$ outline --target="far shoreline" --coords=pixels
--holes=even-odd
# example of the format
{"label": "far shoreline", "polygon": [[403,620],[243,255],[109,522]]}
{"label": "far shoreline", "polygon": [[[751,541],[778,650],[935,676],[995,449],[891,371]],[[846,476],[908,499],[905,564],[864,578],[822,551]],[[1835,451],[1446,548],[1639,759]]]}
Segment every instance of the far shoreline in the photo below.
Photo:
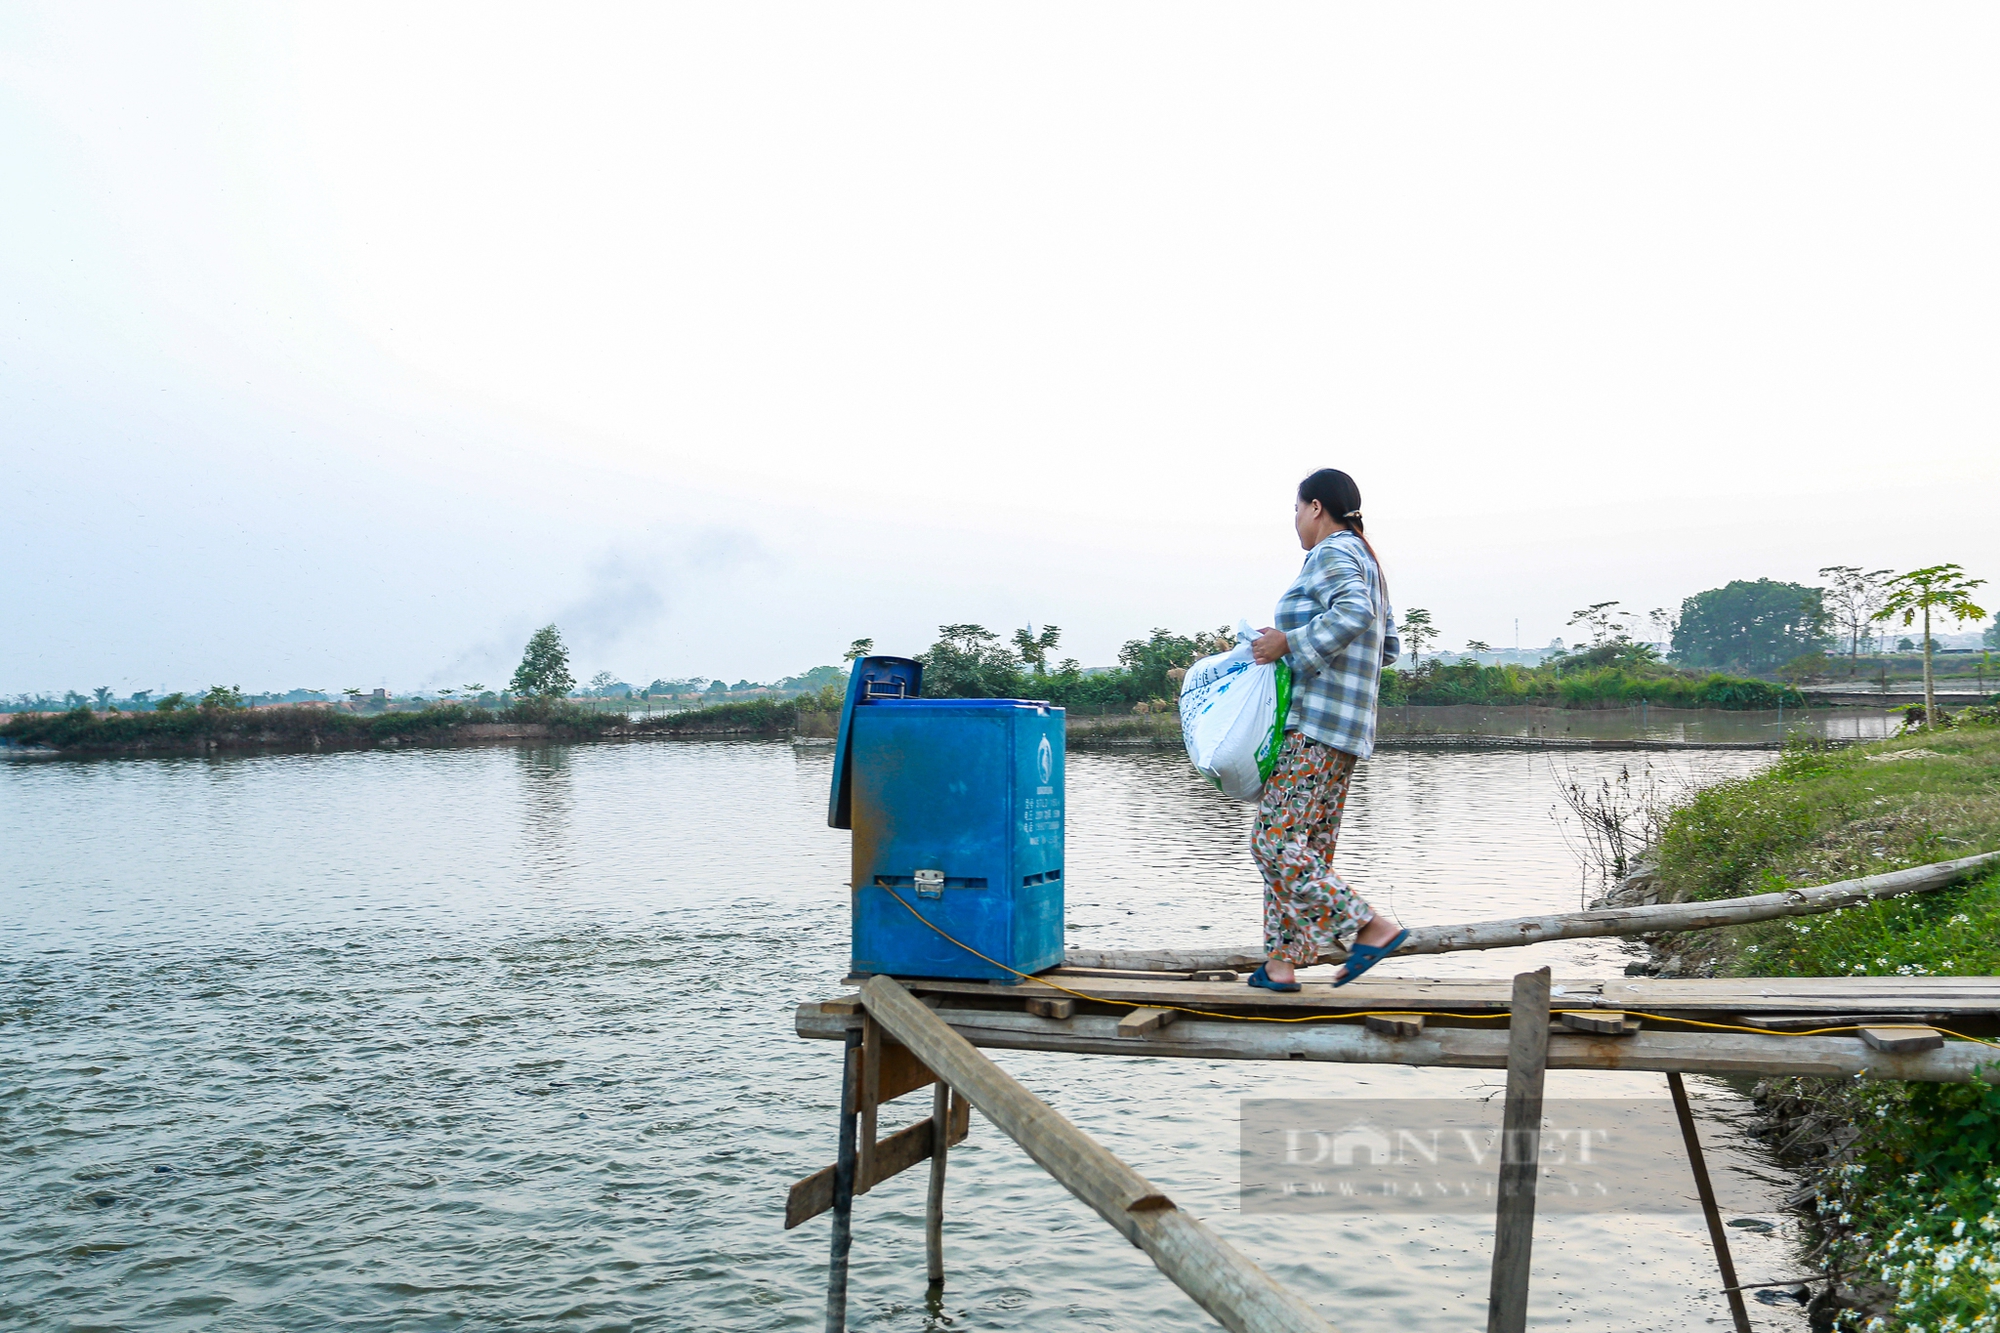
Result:
{"label": "far shoreline", "polygon": [[[460,710],[447,719],[440,710],[355,716],[308,709],[270,726],[266,709],[190,717],[174,728],[133,722],[141,714],[86,722],[73,714],[0,723],[0,755],[21,758],[133,758],[236,754],[284,754],[511,745],[532,747],[600,742],[735,740],[786,741],[806,746],[832,744],[835,716],[777,705],[727,705],[636,721],[564,713],[549,722],[515,718],[480,721]],[[1379,750],[1776,750],[1802,733],[1837,745],[1867,736],[1821,736],[1824,727],[1797,724],[1834,718],[1878,720],[1886,731],[1892,709],[1849,707],[1783,711],[1790,728],[1742,710],[1637,708],[1625,710],[1401,705],[1383,708],[1375,744]],[[1066,740],[1073,750],[1178,749],[1183,742],[1177,712],[1069,715]],[[1705,725],[1762,733],[1711,739],[1646,734]]]}

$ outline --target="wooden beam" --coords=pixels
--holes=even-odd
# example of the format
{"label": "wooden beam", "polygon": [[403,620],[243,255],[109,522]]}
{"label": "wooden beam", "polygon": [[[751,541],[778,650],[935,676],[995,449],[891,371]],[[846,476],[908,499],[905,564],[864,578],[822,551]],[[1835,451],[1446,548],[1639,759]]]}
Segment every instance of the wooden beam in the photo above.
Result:
{"label": "wooden beam", "polygon": [[[1019,1012],[947,1009],[936,1015],[973,1046],[1089,1054],[1164,1055],[1211,1059],[1297,1060],[1470,1068],[1505,1068],[1507,1045],[1506,1031],[1430,1025],[1416,1038],[1394,1038],[1367,1032],[1356,1022],[1278,1025],[1182,1017],[1170,1033],[1120,1039],[1114,1017],[1080,1014],[1061,1026]],[[1875,1078],[1935,1082],[1970,1082],[1979,1066],[1995,1061],[1991,1046],[1949,1040],[1940,1049],[1904,1055],[1875,1051],[1851,1035],[1796,1036],[1717,1032],[1670,1032],[1647,1029],[1630,1036],[1604,1037],[1575,1034],[1553,1038],[1548,1064],[1553,1069],[1608,1069],[1695,1073],[1848,1077],[1863,1072]],[[800,1006],[794,1021],[800,1037],[839,1039],[846,1019],[821,1015],[816,1002]]]}
{"label": "wooden beam", "polygon": [[1070,1018],[1075,1011],[1076,999],[1068,997],[1031,997],[1025,1000],[1026,1012],[1040,1017],[1061,1020]]}
{"label": "wooden beam", "polygon": [[[1330,1333],[1332,1327],[1307,1304],[1275,1282],[1256,1265],[1176,1205],[1148,1181],[1020,1085],[891,978],[877,976],[864,984],[860,993],[867,1011],[1069,1190],[1152,1258],[1160,1269],[1232,1333]],[[1017,1021],[1052,1027],[1043,1021],[1019,1013],[1008,1015]]]}
{"label": "wooden beam", "polygon": [[[931,1158],[933,1126],[932,1119],[926,1118],[878,1142],[875,1163],[878,1174],[872,1184],[878,1184]],[[829,1166],[793,1183],[788,1192],[784,1228],[791,1229],[832,1208],[837,1167]],[[969,1104],[957,1097],[952,1105],[949,1142],[954,1145],[965,1140],[969,1131]]]}
{"label": "wooden beam", "polygon": [[1496,1208],[1496,1232],[1491,1271],[1487,1333],[1525,1333],[1545,1076],[1549,1048],[1550,971],[1547,967],[1515,976],[1508,1039],[1507,1079]]}
{"label": "wooden beam", "polygon": [[1667,1077],[1675,1112],[1689,1157],[1699,1197],[1736,1333],[1753,1333],[1734,1267],[1725,1228],[1722,1222],[1681,1075],[1670,1072]]}
{"label": "wooden beam", "polygon": [[[1603,909],[1411,929],[1411,938],[1394,956],[1520,946],[1552,940],[1686,931],[1828,912],[1878,899],[1943,888],[2000,863],[2000,852],[1990,852],[1938,863],[1814,887],[1715,901]],[[1066,966],[1126,971],[1191,973],[1208,969],[1248,969],[1263,961],[1263,948],[1250,946],[1232,950],[1183,949],[1128,951],[1069,949],[1064,957]],[[1330,950],[1318,956],[1323,963],[1345,959],[1345,950]]]}

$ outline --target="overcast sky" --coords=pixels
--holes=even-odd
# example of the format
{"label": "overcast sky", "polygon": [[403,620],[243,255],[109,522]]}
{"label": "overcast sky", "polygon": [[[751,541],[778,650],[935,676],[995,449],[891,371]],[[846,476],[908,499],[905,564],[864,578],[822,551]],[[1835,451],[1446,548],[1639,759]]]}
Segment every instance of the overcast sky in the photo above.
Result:
{"label": "overcast sky", "polygon": [[1170,5],[34,6],[0,7],[0,691],[193,686],[414,688],[502,681],[534,626],[558,622],[584,675],[774,677],[835,659],[853,637],[914,653],[942,622],[1062,625],[1065,651],[1095,665],[1149,629],[1265,620],[1300,559],[1289,518],[1297,479],[1327,464],[1353,473],[1398,607],[1430,607],[1447,646],[1546,644],[1578,606],[1615,597],[1639,612],[1732,579],[1953,561],[2000,581],[2000,161],[2000,11],[1989,5]]}

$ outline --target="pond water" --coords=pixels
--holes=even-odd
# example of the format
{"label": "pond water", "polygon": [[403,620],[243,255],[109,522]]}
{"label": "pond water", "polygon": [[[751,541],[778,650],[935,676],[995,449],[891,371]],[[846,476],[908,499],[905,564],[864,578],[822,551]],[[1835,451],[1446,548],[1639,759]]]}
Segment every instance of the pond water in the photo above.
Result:
{"label": "pond water", "polygon": [[[847,837],[823,824],[830,753],[772,741],[0,764],[0,1143],[9,1171],[0,1226],[0,1325],[16,1329],[817,1329],[821,1325],[828,1221],[780,1229],[786,1185],[832,1159],[840,1050],[792,1034],[794,1004],[836,994],[845,962]],[[1244,1097],[1489,1098],[1505,1083],[1500,1072],[994,1053],[1003,1066],[1347,1329],[1467,1329],[1483,1318],[1491,1217],[1243,1214],[1237,1203],[1239,1106]],[[1203,1329],[1214,1325],[1145,1260],[975,1114],[971,1138],[951,1157],[943,1302],[925,1305],[921,1228],[924,1171],[886,1183],[857,1203],[851,1326],[860,1329]],[[1572,908],[1585,888],[1551,816],[1558,773],[1592,777],[1650,761],[1664,784],[1694,784],[1751,771],[1769,754],[1579,755],[1396,752],[1362,766],[1341,851],[1356,885],[1407,923],[1431,923]],[[1258,885],[1245,849],[1247,818],[1165,753],[1075,753],[1070,759],[1069,915],[1073,942],[1106,947],[1254,941]],[[1537,1229],[1532,1316],[1537,1327],[1675,1331],[1727,1319],[1691,1188],[1683,1214],[1545,1216]],[[1691,1079],[1744,1282],[1796,1274],[1795,1229],[1778,1205],[1791,1182],[1741,1130],[1748,1104],[1723,1084]],[[1559,976],[1616,975],[1635,954],[1609,940],[1387,963],[1411,974],[1505,974],[1548,962]],[[1663,1098],[1660,1075],[1556,1073],[1549,1096]],[[1796,1306],[1755,1304],[1759,1328],[1803,1328]],[[915,1097],[885,1109],[884,1132],[924,1112]]]}

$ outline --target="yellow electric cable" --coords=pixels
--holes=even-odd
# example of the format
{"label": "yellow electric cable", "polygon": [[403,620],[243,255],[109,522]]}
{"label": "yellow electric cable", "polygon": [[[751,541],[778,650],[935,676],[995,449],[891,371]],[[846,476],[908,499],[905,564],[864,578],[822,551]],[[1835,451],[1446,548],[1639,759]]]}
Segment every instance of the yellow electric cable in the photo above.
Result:
{"label": "yellow electric cable", "polygon": [[[1205,1011],[1178,1005],[1158,1004],[1091,995],[1039,976],[1013,968],[960,941],[927,918],[887,885],[877,885],[934,933],[985,962],[1023,980],[1040,984],[1090,1002],[1134,1008],[1156,1008],[1219,1020],[1276,1023],[1301,1023],[1372,1017],[1444,1017],[1480,1022],[1512,1018],[1510,1013],[1456,1013],[1440,1011],[1350,1011],[1279,1017]],[[1633,1010],[1551,1009],[1551,1015],[1621,1012],[1656,1021],[1757,1035],[1800,1036],[1857,1031],[1864,1025],[1847,1025],[1789,1031],[1671,1017]],[[2000,1044],[1927,1024],[1940,1033],[2000,1050]]]}

